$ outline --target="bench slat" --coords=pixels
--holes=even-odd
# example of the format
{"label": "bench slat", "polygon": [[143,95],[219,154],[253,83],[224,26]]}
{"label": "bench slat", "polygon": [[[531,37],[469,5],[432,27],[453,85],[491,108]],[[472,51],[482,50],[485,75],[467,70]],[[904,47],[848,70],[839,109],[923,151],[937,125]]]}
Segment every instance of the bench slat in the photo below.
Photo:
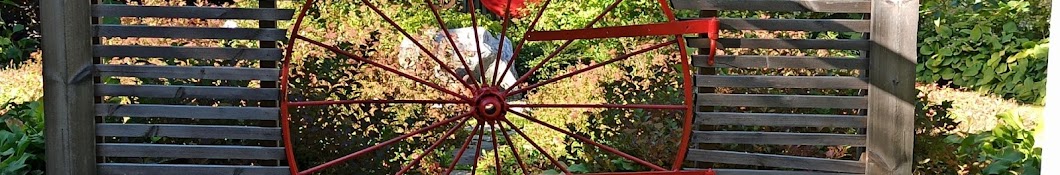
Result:
{"label": "bench slat", "polygon": [[93,48],[93,53],[95,57],[138,57],[161,58],[183,58],[206,59],[239,60],[257,60],[276,61],[282,59],[282,50],[277,48],[228,48],[206,47],[150,46],[130,46],[108,45],[95,45]]}
{"label": "bench slat", "polygon": [[867,109],[867,98],[864,96],[833,96],[811,95],[781,95],[759,94],[697,94],[697,105],[708,106],[754,107],[773,107],[796,108],[825,108],[848,109]]}
{"label": "bench slat", "polygon": [[827,57],[791,56],[775,56],[753,55],[716,55],[715,65],[711,66],[707,64],[708,56],[704,55],[693,55],[692,62],[694,66],[701,67],[736,68],[800,68],[839,69],[859,69],[864,70],[867,65],[867,59],[861,58]]}
{"label": "bench slat", "polygon": [[131,37],[154,38],[173,38],[196,39],[240,39],[270,41],[285,40],[286,31],[282,29],[266,28],[218,28],[196,27],[181,27],[159,26],[129,25],[95,25],[96,37]]}
{"label": "bench slat", "polygon": [[107,4],[98,4],[93,6],[92,12],[94,17],[151,17],[174,18],[222,19],[238,19],[261,20],[289,20],[293,18],[294,13],[294,9],[253,8],[229,8],[207,7],[183,6],[138,6]]}
{"label": "bench slat", "polygon": [[867,125],[867,116],[859,115],[838,115],[816,114],[789,114],[767,113],[745,113],[723,112],[700,112],[695,119],[697,125],[729,125],[752,126],[774,126],[797,127],[820,127],[843,128],[865,128]]}
{"label": "bench slat", "polygon": [[794,11],[817,12],[846,13],[871,13],[871,1],[865,0],[682,0],[680,1],[671,1],[675,9],[690,10],[736,10],[759,11],[778,11],[789,12]]}
{"label": "bench slat", "polygon": [[257,88],[235,87],[203,86],[177,86],[155,85],[124,85],[96,84],[95,91],[96,96],[130,96],[160,98],[198,98],[221,99],[258,100],[275,100],[279,98],[279,90],[274,88]]}
{"label": "bench slat", "polygon": [[737,144],[757,144],[780,145],[837,145],[864,146],[866,142],[866,135],[844,134],[812,133],[796,133],[774,132],[735,131],[695,131],[692,143],[714,143]]}
{"label": "bench slat", "polygon": [[130,124],[108,123],[97,124],[97,135],[102,136],[127,137],[163,137],[186,138],[236,139],[269,140],[281,140],[281,129],[276,127],[233,126],[201,125],[154,124]]}
{"label": "bench slat", "polygon": [[739,152],[733,151],[710,150],[690,149],[688,155],[687,160],[695,161],[745,165],[765,166],[770,167],[788,168],[810,170],[829,171],[845,173],[864,173],[865,169],[865,164],[859,161],[830,159],[807,157],[767,154]]}
{"label": "bench slat", "polygon": [[222,119],[245,120],[278,120],[279,116],[279,108],[251,107],[230,107],[222,106],[220,107],[206,106],[168,105],[146,104],[95,104],[95,111],[97,116],[139,117],[179,118],[194,119]]}

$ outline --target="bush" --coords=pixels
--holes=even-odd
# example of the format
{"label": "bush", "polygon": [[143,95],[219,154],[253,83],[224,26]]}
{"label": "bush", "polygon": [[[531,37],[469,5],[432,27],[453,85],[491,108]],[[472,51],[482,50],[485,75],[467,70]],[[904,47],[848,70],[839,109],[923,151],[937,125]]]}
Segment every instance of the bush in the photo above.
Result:
{"label": "bush", "polygon": [[8,111],[0,117],[0,134],[0,174],[9,175],[23,175],[30,174],[39,175],[44,174],[45,163],[44,122],[44,114],[43,103],[39,101],[22,103],[12,103],[4,104],[0,109]]}
{"label": "bush", "polygon": [[982,92],[990,92],[1025,102],[1041,104],[1044,96],[1047,44],[1049,8],[1049,1],[1033,0],[1000,1],[992,0],[982,1],[962,0],[931,0],[922,2],[918,47],[920,55],[917,67],[918,81],[930,82],[952,83],[953,85],[975,89]]}
{"label": "bush", "polygon": [[[1031,175],[1035,175],[1040,174],[1041,154],[1043,149],[1035,146],[1035,137],[1039,134],[1035,131],[1041,131],[1041,128],[1025,128],[1021,118],[1018,114],[1010,111],[996,115],[1003,122],[989,132],[977,133],[962,137],[955,135],[947,137],[947,142],[960,145],[956,154],[961,162],[980,162],[970,167],[970,172],[979,172],[980,174]],[[1041,127],[1045,125],[1037,125]]]}
{"label": "bush", "polygon": [[19,64],[30,58],[30,54],[38,49],[40,37],[39,26],[39,5],[37,0],[0,0],[0,67],[6,67],[12,64]]}

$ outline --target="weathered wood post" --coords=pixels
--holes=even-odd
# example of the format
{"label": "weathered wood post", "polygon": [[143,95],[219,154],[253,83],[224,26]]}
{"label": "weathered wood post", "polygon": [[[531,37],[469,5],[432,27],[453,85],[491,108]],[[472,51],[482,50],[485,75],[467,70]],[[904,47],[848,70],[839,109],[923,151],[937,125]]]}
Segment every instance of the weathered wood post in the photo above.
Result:
{"label": "weathered wood post", "polygon": [[869,116],[867,132],[867,152],[868,160],[866,168],[866,174],[873,175],[912,174],[915,103],[916,98],[915,81],[915,68],[917,57],[916,33],[917,29],[919,0],[872,0],[872,24],[870,54],[870,67],[868,72],[871,84],[869,91]]}
{"label": "weathered wood post", "polygon": [[95,152],[94,109],[93,78],[92,45],[90,1],[82,0],[51,0],[40,3],[41,8],[44,90],[45,115],[46,119],[46,137],[47,167],[46,172],[50,175],[78,175],[95,174],[96,159]]}

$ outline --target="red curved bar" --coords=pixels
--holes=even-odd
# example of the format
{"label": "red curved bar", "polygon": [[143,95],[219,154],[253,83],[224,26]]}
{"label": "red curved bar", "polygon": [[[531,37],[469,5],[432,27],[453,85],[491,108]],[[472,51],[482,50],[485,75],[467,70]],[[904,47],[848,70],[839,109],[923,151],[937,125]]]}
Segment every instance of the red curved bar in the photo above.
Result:
{"label": "red curved bar", "polygon": [[598,147],[608,152],[610,152],[627,159],[657,171],[666,171],[666,169],[641,159],[625,153],[614,148],[595,142],[590,139],[560,128],[543,121],[537,119],[528,115],[511,109],[508,109],[509,112],[517,115],[538,124],[572,137],[581,141],[581,142],[590,144]]}
{"label": "red curved bar", "polygon": [[663,43],[659,44],[627,54],[593,65],[588,67],[570,72],[560,76],[555,77],[551,79],[528,86],[515,91],[507,92],[507,94],[515,94],[522,93],[535,88],[541,86],[573,76],[591,70],[601,67],[608,64],[627,59],[633,56],[637,55],[653,50],[666,46],[671,45],[676,43],[676,41],[670,41]]}
{"label": "red curved bar", "polygon": [[[299,170],[293,150],[293,146],[291,138],[290,120],[288,94],[288,87],[290,64],[292,57],[293,47],[296,40],[294,37],[290,37],[285,47],[284,59],[281,66],[280,80],[279,84],[280,88],[280,120],[285,154],[287,157],[287,164],[292,175],[297,173]],[[296,35],[300,30],[300,26],[308,10],[315,2],[315,0],[308,0],[303,5],[291,30],[292,35]]]}
{"label": "red curved bar", "polygon": [[[679,150],[675,158],[672,170],[676,171],[680,170],[685,159],[687,153],[691,135],[691,130],[694,111],[693,102],[693,86],[691,76],[690,58],[688,57],[685,39],[682,35],[677,34],[673,36],[678,42],[681,59],[681,64],[683,68],[681,74],[683,80],[682,85],[684,88],[684,102],[688,107],[685,112],[682,128],[683,128],[682,136],[678,146]],[[677,21],[674,13],[666,0],[658,0],[660,4],[660,7],[671,23]],[[716,18],[712,18],[707,21],[706,25],[707,33],[718,34],[718,22]],[[712,50],[708,63],[713,65],[714,54]],[[716,39],[712,39],[712,48]]]}

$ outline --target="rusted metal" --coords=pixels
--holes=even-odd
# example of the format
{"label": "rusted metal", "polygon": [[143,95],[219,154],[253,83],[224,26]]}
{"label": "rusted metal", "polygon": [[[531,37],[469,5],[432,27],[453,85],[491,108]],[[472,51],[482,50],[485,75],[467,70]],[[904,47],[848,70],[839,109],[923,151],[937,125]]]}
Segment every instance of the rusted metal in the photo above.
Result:
{"label": "rusted metal", "polygon": [[687,34],[712,33],[716,33],[717,25],[717,21],[710,19],[698,19],[691,20],[650,24],[608,27],[568,30],[546,31],[533,31],[526,40],[535,41],[568,40],[610,38],[649,36],[661,36]]}
{"label": "rusted metal", "polygon": [[549,128],[553,130],[574,138],[577,139],[583,143],[591,144],[605,151],[612,153],[629,160],[657,171],[666,171],[666,169],[664,168],[636,157],[623,152],[616,149],[596,142],[590,139],[585,137],[560,128],[552,125],[546,122],[542,121],[523,113],[513,110],[509,110],[509,112],[517,115],[530,121]]}
{"label": "rusted metal", "polygon": [[[429,9],[430,8],[433,15],[435,19],[438,23],[441,30],[445,34],[446,38],[450,44],[465,70],[469,71],[471,70],[466,61],[465,58],[454,40],[450,32],[446,28],[446,23],[442,19],[438,11],[436,6],[434,5],[432,0],[425,0],[426,3]],[[479,82],[478,78],[469,75],[468,77],[471,78],[472,82],[475,82],[475,85],[481,84],[483,82]],[[462,77],[457,77],[458,79],[462,79]]]}
{"label": "rusted metal", "polygon": [[505,120],[500,120],[495,122],[496,126],[500,128],[502,134],[508,143],[510,149],[517,162],[522,170],[524,175],[529,175],[529,171],[526,165],[526,164],[523,163],[522,159],[518,153],[513,141],[506,130],[504,126],[500,121],[507,121]]}
{"label": "rusted metal", "polygon": [[446,131],[439,140],[434,143],[422,153],[415,158],[394,175],[401,175],[410,170],[414,166],[418,164],[426,155],[430,154],[439,146],[450,136],[454,134],[458,130],[463,128],[464,124],[466,124],[469,118],[468,118],[461,121],[460,123]]}
{"label": "rusted metal", "polygon": [[[457,154],[454,157],[454,159],[448,167],[443,174],[449,175],[455,168],[460,159],[470,144],[470,143],[474,137],[479,135],[480,133],[481,128],[482,130],[484,124],[480,122],[480,123],[477,124],[475,128],[463,143]],[[477,148],[476,151],[478,150]]]}
{"label": "rusted metal", "polygon": [[[289,74],[294,44],[296,41],[296,37],[290,37],[286,43],[284,58],[281,65],[279,86],[281,94],[279,102],[280,104],[280,120],[284,150],[286,156],[289,169],[292,175],[297,174],[299,170],[295,157],[291,136],[290,119],[288,93],[288,85],[290,73]],[[297,35],[300,29],[301,24],[306,16],[308,10],[315,2],[315,0],[308,0],[300,7],[304,10],[300,11],[291,30],[292,35]]]}
{"label": "rusted metal", "polygon": [[[518,54],[522,49],[528,40],[526,39],[532,31],[534,31],[535,27],[538,23],[540,19],[551,2],[551,0],[545,0],[542,4],[537,14],[537,15],[528,27],[527,30],[522,37],[523,38],[515,48],[514,46],[514,51],[512,57],[510,58],[510,62],[502,72],[501,70],[501,75],[497,78],[498,80],[494,82],[494,86],[500,86],[500,81],[503,77],[507,75],[509,70],[514,66],[518,59]],[[511,85],[515,87],[515,84]]]}
{"label": "rusted metal", "polygon": [[607,108],[630,109],[650,109],[673,110],[684,110],[688,109],[688,105],[664,105],[642,104],[509,104],[510,107],[515,108]]}
{"label": "rusted metal", "polygon": [[465,104],[469,103],[468,101],[450,100],[335,100],[333,101],[305,101],[289,102],[288,105],[292,107],[309,106],[321,106],[334,105],[357,104]]}
{"label": "rusted metal", "polygon": [[537,150],[543,154],[546,158],[548,158],[551,163],[558,168],[563,172],[568,175],[569,175],[573,174],[567,169],[568,167],[562,163],[558,161],[545,150],[543,149],[538,145],[529,137],[524,134],[519,128],[509,121],[508,119],[502,120],[502,121],[512,127],[513,130],[523,138]]}
{"label": "rusted metal", "polygon": [[[501,62],[501,55],[504,55],[499,51],[503,50],[504,41],[506,40],[506,35],[508,31],[509,25],[511,22],[511,8],[512,0],[508,0],[505,9],[505,13],[503,14],[505,17],[502,24],[502,30],[500,34],[497,50],[498,50],[494,64],[494,71],[492,79],[494,84],[499,84],[495,83],[501,79],[497,77],[499,70],[499,66]],[[513,62],[508,64],[514,64]],[[513,54],[513,56],[517,54]]]}

